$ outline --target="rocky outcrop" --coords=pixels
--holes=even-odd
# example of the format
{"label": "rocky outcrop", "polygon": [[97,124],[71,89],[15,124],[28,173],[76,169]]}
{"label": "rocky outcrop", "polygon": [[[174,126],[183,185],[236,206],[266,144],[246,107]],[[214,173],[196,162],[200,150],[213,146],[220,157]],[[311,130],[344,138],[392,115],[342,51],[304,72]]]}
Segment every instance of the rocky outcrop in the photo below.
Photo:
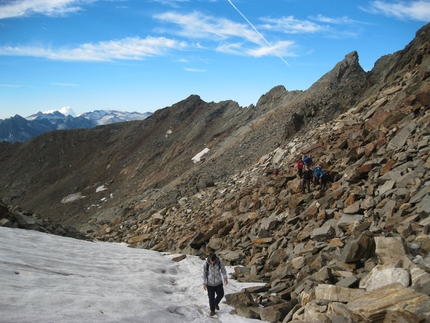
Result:
{"label": "rocky outcrop", "polygon": [[8,207],[0,200],[0,226],[5,227],[21,229],[34,230],[46,233],[58,235],[72,238],[86,240],[88,239],[87,235],[83,234],[73,227],[67,226],[65,227],[60,224],[54,224],[47,219],[43,219],[40,215],[31,211],[21,209],[20,207]]}

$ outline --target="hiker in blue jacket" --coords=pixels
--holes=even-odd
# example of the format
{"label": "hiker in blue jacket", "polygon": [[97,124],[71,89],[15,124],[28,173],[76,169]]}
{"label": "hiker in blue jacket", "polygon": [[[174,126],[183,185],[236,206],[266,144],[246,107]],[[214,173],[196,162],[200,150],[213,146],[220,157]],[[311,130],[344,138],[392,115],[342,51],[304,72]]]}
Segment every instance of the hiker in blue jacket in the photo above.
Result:
{"label": "hiker in blue jacket", "polygon": [[315,167],[314,172],[314,185],[318,185],[320,184],[320,180],[323,174],[323,171],[321,167],[320,166],[316,166],[318,167]]}
{"label": "hiker in blue jacket", "polygon": [[222,261],[212,252],[203,265],[203,287],[208,293],[210,309],[210,314],[211,316],[215,315],[215,310],[219,310],[219,304],[224,295],[223,282],[226,286],[228,284],[227,273],[224,265]]}

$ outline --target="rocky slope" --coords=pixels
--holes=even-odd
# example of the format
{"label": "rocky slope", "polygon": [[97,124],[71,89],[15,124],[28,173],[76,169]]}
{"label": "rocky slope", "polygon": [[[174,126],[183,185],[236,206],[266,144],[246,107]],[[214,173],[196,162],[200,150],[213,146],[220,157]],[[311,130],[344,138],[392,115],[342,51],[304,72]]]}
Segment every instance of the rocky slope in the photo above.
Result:
{"label": "rocky slope", "polygon": [[[228,263],[236,266],[236,277],[241,280],[266,282],[266,286],[227,297],[227,301],[235,305],[238,314],[273,322],[430,322],[430,236],[430,177],[429,172],[430,106],[430,26],[424,26],[405,49],[377,60],[371,72],[365,73],[359,66],[357,53],[350,53],[307,91],[288,91],[280,85],[263,96],[255,107],[241,108],[235,102],[205,103],[195,95],[171,107],[160,110],[144,121],[70,132],[57,132],[37,137],[27,144],[0,145],[0,193],[7,204],[18,204],[50,217],[52,221],[77,226],[92,237],[108,241],[124,241],[135,247],[203,256],[213,249]],[[302,194],[300,180],[296,177],[295,160],[304,153],[312,154],[314,161],[332,173],[334,181],[325,193],[315,185],[310,193]],[[205,148],[211,149],[196,164],[190,159]],[[275,163],[282,170],[279,176],[272,175]]]}

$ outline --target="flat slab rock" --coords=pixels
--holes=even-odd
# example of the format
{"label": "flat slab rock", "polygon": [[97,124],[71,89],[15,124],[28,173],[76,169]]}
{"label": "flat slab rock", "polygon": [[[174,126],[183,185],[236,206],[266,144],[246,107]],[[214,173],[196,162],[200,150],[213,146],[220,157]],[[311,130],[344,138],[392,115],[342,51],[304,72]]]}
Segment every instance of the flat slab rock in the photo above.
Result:
{"label": "flat slab rock", "polygon": [[389,311],[394,312],[403,312],[413,314],[421,320],[428,321],[430,320],[430,298],[426,295],[419,293],[417,293],[411,289],[405,288],[399,283],[395,283],[367,292],[361,294],[354,300],[347,304],[347,308],[352,312],[360,316],[366,320],[366,322],[376,322],[379,318],[384,317],[385,313]]}

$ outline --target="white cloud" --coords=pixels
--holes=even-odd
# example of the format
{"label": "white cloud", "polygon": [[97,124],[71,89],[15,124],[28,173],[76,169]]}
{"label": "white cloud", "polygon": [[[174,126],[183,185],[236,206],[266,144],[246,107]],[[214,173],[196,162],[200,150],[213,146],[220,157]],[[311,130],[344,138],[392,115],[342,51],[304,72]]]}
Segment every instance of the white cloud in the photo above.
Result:
{"label": "white cloud", "polygon": [[178,7],[178,3],[189,2],[189,0],[153,0],[149,2],[155,2],[159,3],[163,5],[167,5],[173,7]]}
{"label": "white cloud", "polygon": [[78,86],[77,84],[67,83],[52,82],[51,84],[56,86],[69,87],[74,87]]}
{"label": "white cloud", "polygon": [[193,72],[199,72],[197,73],[207,72],[206,70],[191,68],[185,68],[186,71]]}
{"label": "white cloud", "polygon": [[324,23],[339,25],[340,24],[353,24],[359,22],[357,21],[352,19],[347,16],[345,16],[337,18],[332,18],[324,16],[320,14],[314,17],[309,17],[313,20]]}
{"label": "white cloud", "polygon": [[264,24],[259,26],[260,29],[264,29],[268,30],[281,32],[289,34],[310,33],[314,33],[319,32],[325,29],[321,26],[312,22],[304,20],[298,20],[291,16],[283,17],[275,19],[273,18],[261,18],[260,20],[264,22]]}
{"label": "white cloud", "polygon": [[52,110],[45,111],[42,113],[48,114],[53,113],[57,111],[67,116],[67,115],[76,116],[76,114],[72,109],[70,106],[66,106],[60,109],[54,110]]}
{"label": "white cloud", "polygon": [[255,49],[250,49],[248,50],[248,54],[254,57],[271,56],[295,56],[287,49],[290,49],[294,44],[294,42],[290,41],[281,41],[274,44],[271,44],[271,46],[263,46],[259,48]]}
{"label": "white cloud", "polygon": [[13,88],[18,88],[22,87],[20,85],[12,84],[0,84],[0,87]]}
{"label": "white cloud", "polygon": [[64,14],[74,12],[81,10],[80,5],[91,3],[97,0],[16,0],[14,1],[3,1],[0,5],[0,19],[10,18],[15,17],[25,16],[33,14],[41,14],[51,16],[63,15]]}
{"label": "white cloud", "polygon": [[272,52],[282,60],[285,64],[289,66],[289,65],[282,57],[272,45],[264,36],[253,24],[236,6],[231,0],[228,0],[228,1],[231,5],[245,20],[248,24],[260,37],[269,47],[274,49],[275,50],[270,52]]}
{"label": "white cloud", "polygon": [[180,30],[174,29],[170,32],[178,34],[184,37],[193,38],[209,38],[213,40],[222,40],[231,37],[237,37],[244,38],[249,41],[255,43],[261,43],[261,37],[256,32],[252,30],[245,24],[241,24],[233,22],[227,19],[209,16],[204,15],[198,12],[194,12],[189,14],[182,14],[174,12],[166,12],[166,13],[155,15],[154,18],[165,22],[175,24],[179,26]]}
{"label": "white cloud", "polygon": [[383,14],[389,17],[393,17],[404,20],[415,20],[427,22],[430,21],[430,0],[406,1],[402,1],[390,2],[377,0],[372,2],[370,9],[362,9],[375,14]]}
{"label": "white cloud", "polygon": [[140,60],[149,56],[163,55],[168,50],[186,48],[186,43],[162,37],[148,37],[144,39],[136,37],[119,40],[99,42],[94,44],[90,43],[84,44],[76,48],[61,48],[57,49],[38,47],[13,47],[9,46],[0,48],[0,55],[9,56],[24,56],[43,57],[48,59],[57,60],[82,61],[101,61],[124,60]]}
{"label": "white cloud", "polygon": [[243,48],[243,44],[239,43],[235,43],[223,44],[217,47],[217,51],[229,54],[257,57],[270,56],[295,56],[291,50],[295,43],[291,41],[282,41],[269,45],[260,46],[256,48]]}
{"label": "white cloud", "polygon": [[217,47],[217,51],[224,53],[238,55],[243,55],[245,54],[243,50],[242,49],[242,44],[238,43],[229,43],[227,44],[221,44],[221,45]]}
{"label": "white cloud", "polygon": [[156,15],[155,18],[162,21],[178,25],[179,29],[175,28],[172,32],[184,37],[201,39],[218,42],[220,43],[215,46],[217,51],[229,54],[240,55],[244,55],[256,57],[267,56],[277,56],[284,55],[294,42],[288,41],[281,41],[273,45],[266,40],[263,35],[247,24],[241,24],[222,18],[218,18],[204,15],[198,12],[194,12],[189,14],[182,14],[174,12],[167,12],[167,13]]}

